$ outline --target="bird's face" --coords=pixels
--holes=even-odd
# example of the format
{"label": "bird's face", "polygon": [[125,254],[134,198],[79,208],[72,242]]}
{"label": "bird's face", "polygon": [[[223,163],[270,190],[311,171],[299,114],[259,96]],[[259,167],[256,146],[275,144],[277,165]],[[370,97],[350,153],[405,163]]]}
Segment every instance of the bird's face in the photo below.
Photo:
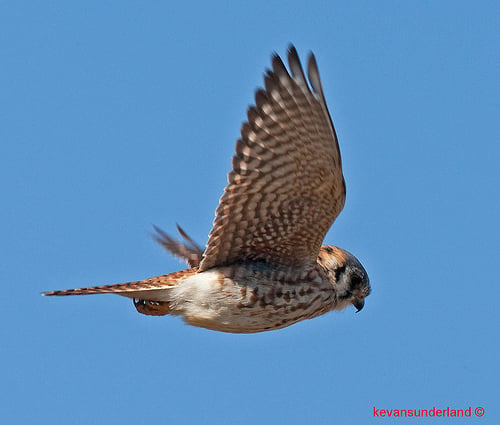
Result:
{"label": "bird's face", "polygon": [[353,255],[346,251],[337,247],[329,246],[323,246],[318,257],[318,262],[324,267],[335,290],[337,301],[335,310],[340,310],[351,304],[356,308],[357,312],[361,311],[364,306],[365,298],[370,294],[371,290],[368,276],[366,271],[359,261]]}
{"label": "bird's face", "polygon": [[356,308],[356,312],[361,311],[364,306],[365,298],[370,294],[371,290],[369,279],[365,270],[361,265],[361,270],[356,267],[347,267],[351,269],[349,275],[349,289],[346,293],[351,295],[350,300],[351,304]]}

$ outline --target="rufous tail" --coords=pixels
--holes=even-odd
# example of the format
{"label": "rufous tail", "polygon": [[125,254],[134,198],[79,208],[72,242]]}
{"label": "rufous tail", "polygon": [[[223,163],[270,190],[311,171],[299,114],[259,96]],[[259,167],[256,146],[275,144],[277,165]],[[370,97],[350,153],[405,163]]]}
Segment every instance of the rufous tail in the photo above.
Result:
{"label": "rufous tail", "polygon": [[111,293],[127,296],[133,298],[141,294],[146,298],[151,298],[145,295],[150,291],[159,290],[174,286],[182,279],[197,272],[197,270],[193,268],[147,279],[140,281],[117,284],[97,286],[62,290],[49,291],[41,293],[44,296],[57,296],[80,295],[85,295]]}

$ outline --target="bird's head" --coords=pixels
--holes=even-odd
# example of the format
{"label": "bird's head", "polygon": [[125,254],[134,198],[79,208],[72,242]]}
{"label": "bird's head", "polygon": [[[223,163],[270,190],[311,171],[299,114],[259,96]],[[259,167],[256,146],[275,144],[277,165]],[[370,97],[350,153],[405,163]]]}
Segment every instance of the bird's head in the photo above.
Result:
{"label": "bird's head", "polygon": [[364,306],[364,300],[370,293],[371,289],[368,276],[366,271],[357,258],[347,251],[337,247],[325,245],[321,247],[318,258],[318,262],[324,269],[335,290],[336,298],[335,310],[340,310],[346,307],[350,304],[354,305],[358,313]]}

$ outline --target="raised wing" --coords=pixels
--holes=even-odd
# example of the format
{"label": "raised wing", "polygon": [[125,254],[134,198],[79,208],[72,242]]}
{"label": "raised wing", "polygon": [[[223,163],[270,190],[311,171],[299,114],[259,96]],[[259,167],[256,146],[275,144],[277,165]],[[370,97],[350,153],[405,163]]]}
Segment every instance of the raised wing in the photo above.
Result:
{"label": "raised wing", "polygon": [[186,260],[186,261],[190,268],[198,267],[202,257],[203,251],[201,247],[190,237],[187,234],[178,224],[177,227],[178,231],[184,241],[178,241],[167,234],[157,227],[153,226],[157,234],[152,237],[168,251],[179,258]]}
{"label": "raised wing", "polygon": [[233,169],[228,176],[228,184],[217,208],[215,220],[200,267],[200,271],[245,260],[263,260],[272,264],[288,265],[315,262],[326,232],[342,209],[345,201],[345,187],[337,138],[326,104],[315,59],[311,53],[308,63],[308,84],[295,47],[291,46],[288,52],[290,75],[279,56],[275,54],[272,59],[272,69],[265,74],[265,89],[258,90],[255,95],[256,105],[248,109],[248,121],[242,125],[241,137],[236,144],[236,154],[233,158]]}

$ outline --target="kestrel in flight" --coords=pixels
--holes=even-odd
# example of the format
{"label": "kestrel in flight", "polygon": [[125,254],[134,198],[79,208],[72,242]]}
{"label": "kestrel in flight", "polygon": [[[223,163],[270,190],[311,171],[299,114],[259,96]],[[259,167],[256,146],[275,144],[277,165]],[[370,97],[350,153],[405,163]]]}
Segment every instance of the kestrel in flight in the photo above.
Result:
{"label": "kestrel in flight", "polygon": [[264,79],[265,89],[256,90],[255,105],[248,109],[248,121],[243,124],[227,185],[216,210],[215,219],[205,250],[201,248],[178,226],[183,242],[178,242],[157,228],[156,240],[171,253],[186,260],[190,268],[180,271],[135,282],[47,292],[42,295],[50,296],[112,293],[132,298],[138,312],[149,315],[180,315],[188,324],[224,332],[251,333],[278,329],[335,310],[341,310],[351,304],[359,311],[370,292],[369,280],[365,269],[352,254],[336,246],[321,245],[326,233],[343,208],[346,194],[337,137],[327,107],[314,54],[310,54],[306,77],[295,48],[291,46],[288,51],[289,73],[278,55],[272,56],[272,70],[266,71]]}

